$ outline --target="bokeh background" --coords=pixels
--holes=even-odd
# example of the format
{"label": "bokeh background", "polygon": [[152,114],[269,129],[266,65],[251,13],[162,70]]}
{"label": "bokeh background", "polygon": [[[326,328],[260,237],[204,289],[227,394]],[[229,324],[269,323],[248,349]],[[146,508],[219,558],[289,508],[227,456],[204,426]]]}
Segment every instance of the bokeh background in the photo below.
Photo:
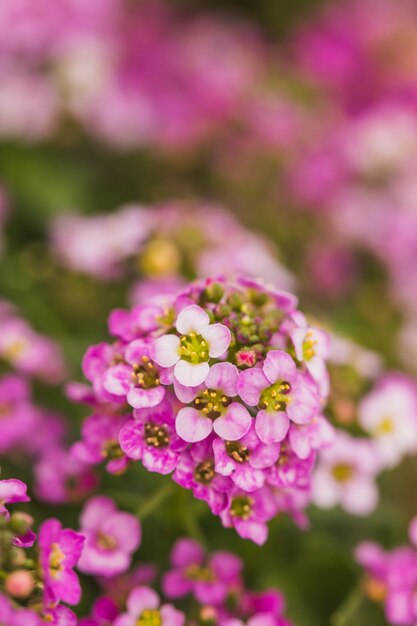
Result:
{"label": "bokeh background", "polygon": [[[208,230],[215,206],[231,214],[247,231],[268,239],[266,246],[282,270],[281,279],[299,294],[302,309],[324,328],[377,354],[383,371],[395,369],[414,375],[417,359],[417,45],[416,7],[406,0],[340,0],[336,1],[248,0],[187,1],[87,0],[3,0],[0,4],[0,166],[2,237],[0,296],[13,303],[38,332],[48,335],[62,347],[68,369],[67,380],[82,380],[81,359],[88,345],[107,339],[107,317],[113,308],[130,306],[134,283],[172,276],[172,262],[180,276],[193,279],[198,272],[195,249]],[[311,529],[303,533],[286,518],[273,521],[269,543],[261,549],[238,538],[180,488],[164,491],[165,479],[133,466],[121,479],[102,474],[103,487],[128,509],[143,508],[145,541],[137,558],[165,563],[172,541],[185,533],[202,539],[212,548],[231,548],[244,558],[248,577],[255,586],[279,585],[288,599],[288,614],[298,626],[376,626],[385,623],[382,609],[370,603],[361,592],[361,573],[353,558],[354,547],[363,539],[377,539],[389,548],[405,541],[408,521],[416,511],[416,461],[410,458],[380,477],[381,503],[368,518],[356,518],[340,510],[309,509]],[[197,222],[171,240],[161,217],[152,234],[161,247],[125,255],[122,272],[99,277],[77,262],[76,222],[61,223],[60,237],[56,235],[62,215],[86,216],[120,214],[120,206],[135,203],[156,215],[162,205],[184,206]],[[335,394],[331,418],[341,427],[355,431],[355,400],[372,385],[373,372],[354,373],[350,363],[334,368]],[[68,401],[60,388],[34,383],[36,401],[65,415],[74,441],[85,410]],[[45,504],[35,499],[34,508],[41,517],[57,511],[69,524],[77,522],[78,504]],[[94,226],[82,245],[114,253],[115,229],[96,236]],[[3,458],[2,467],[29,479],[31,471],[24,458]],[[339,398],[350,398],[347,414],[336,407]],[[85,605],[94,592],[86,581]]]}

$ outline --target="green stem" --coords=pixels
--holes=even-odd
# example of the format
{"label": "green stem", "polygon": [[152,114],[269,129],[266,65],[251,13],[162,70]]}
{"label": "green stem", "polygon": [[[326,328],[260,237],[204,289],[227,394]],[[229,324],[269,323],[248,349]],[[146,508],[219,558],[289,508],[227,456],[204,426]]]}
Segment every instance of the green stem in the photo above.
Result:
{"label": "green stem", "polygon": [[138,507],[136,511],[136,515],[143,521],[147,517],[153,513],[173,492],[175,487],[173,483],[169,483],[164,485],[161,489],[157,491],[151,496],[145,500],[143,504]]}
{"label": "green stem", "polygon": [[362,591],[360,587],[356,587],[349,595],[346,600],[343,604],[337,611],[334,615],[332,619],[332,626],[347,626],[352,619],[352,624],[356,623],[353,620],[354,616],[363,602],[364,598]]}

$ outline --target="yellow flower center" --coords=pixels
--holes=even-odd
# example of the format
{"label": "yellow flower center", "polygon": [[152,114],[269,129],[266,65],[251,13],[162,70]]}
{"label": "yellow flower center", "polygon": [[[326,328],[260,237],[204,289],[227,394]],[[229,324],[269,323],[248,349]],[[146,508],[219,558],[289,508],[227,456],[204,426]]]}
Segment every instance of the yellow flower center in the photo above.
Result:
{"label": "yellow flower center", "polygon": [[136,626],[162,626],[162,619],[159,610],[145,610],[140,616],[136,623]]}
{"label": "yellow flower center", "polygon": [[49,559],[49,572],[52,578],[58,578],[61,572],[64,568],[63,566],[63,562],[65,559],[65,555],[62,551],[58,543],[53,543],[51,547],[51,551]]}
{"label": "yellow flower center", "polygon": [[354,471],[352,465],[345,463],[340,463],[335,465],[332,469],[332,474],[336,481],[340,483],[344,483],[348,481],[352,476]]}

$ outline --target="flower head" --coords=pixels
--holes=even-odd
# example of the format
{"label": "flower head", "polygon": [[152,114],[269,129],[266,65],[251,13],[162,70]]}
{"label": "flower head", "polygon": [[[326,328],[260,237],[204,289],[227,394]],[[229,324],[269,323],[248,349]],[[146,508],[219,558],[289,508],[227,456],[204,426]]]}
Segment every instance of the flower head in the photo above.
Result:
{"label": "flower head", "polygon": [[103,576],[113,576],[128,570],[133,552],[139,547],[141,540],[141,528],[139,520],[132,514],[118,511],[115,504],[110,498],[103,496],[95,496],[86,503],[81,514],[81,531],[85,538],[85,544],[83,552],[79,561],[78,568],[85,573]]}

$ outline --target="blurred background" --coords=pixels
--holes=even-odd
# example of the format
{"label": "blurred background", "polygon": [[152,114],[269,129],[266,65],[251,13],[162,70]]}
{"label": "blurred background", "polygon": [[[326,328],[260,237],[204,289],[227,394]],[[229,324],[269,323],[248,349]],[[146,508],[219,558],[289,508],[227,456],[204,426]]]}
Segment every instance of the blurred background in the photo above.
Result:
{"label": "blurred background", "polygon": [[[66,400],[60,383],[82,379],[80,363],[87,346],[107,339],[107,317],[112,309],[131,306],[158,290],[169,292],[190,278],[244,271],[295,292],[311,320],[337,337],[332,366],[333,389],[328,414],[338,428],[357,434],[357,403],[386,371],[399,371],[414,380],[417,358],[417,6],[408,0],[259,0],[175,1],[145,0],[2,0],[0,7],[0,125],[1,321],[11,316],[9,305],[37,332],[55,341],[62,353],[46,377],[56,375],[58,387],[34,380],[35,401],[65,416],[71,442],[87,412]],[[380,476],[381,504],[368,518],[356,518],[339,509],[324,511],[310,507],[311,531],[303,533],[287,519],[274,520],[268,545],[261,550],[224,530],[203,505],[178,489],[144,520],[146,542],[139,558],[166,560],[170,544],[181,534],[204,535],[212,548],[227,547],[244,556],[249,579],[257,586],[277,585],[287,594],[289,615],[298,626],[384,625],[383,611],[360,594],[360,572],[351,554],[360,539],[380,539],[388,548],[405,541],[408,521],[416,511],[415,489],[416,461],[408,458]],[[145,501],[165,480],[133,467],[124,478],[120,504],[130,508],[137,483]],[[59,506],[70,524],[78,510],[57,500],[38,510],[44,515]],[[4,454],[3,466],[19,467],[19,475],[31,475],[24,457]],[[19,367],[18,356],[0,341],[4,368]],[[102,475],[107,490],[117,493],[121,479]]]}

